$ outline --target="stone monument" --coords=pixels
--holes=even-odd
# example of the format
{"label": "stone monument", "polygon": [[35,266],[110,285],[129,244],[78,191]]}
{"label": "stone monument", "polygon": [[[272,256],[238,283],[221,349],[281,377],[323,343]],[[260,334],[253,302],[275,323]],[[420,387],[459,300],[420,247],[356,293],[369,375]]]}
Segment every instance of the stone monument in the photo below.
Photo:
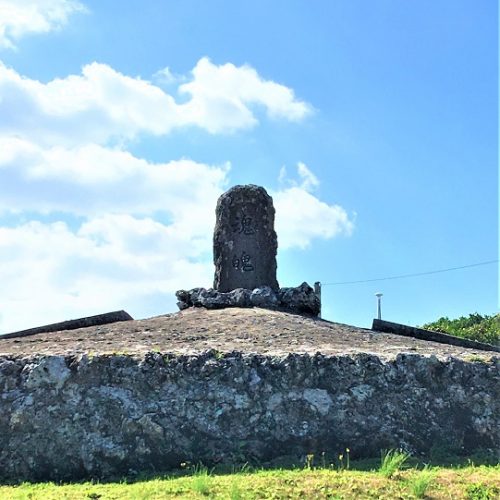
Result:
{"label": "stone monument", "polygon": [[236,185],[218,198],[216,209],[216,223],[213,242],[215,273],[213,289],[195,288],[188,290],[178,290],[176,294],[178,307],[182,310],[192,307],[203,307],[209,309],[217,309],[231,307],[256,307],[281,310],[294,313],[319,316],[321,305],[319,295],[305,282],[297,287],[279,288],[276,275],[277,236],[274,229],[274,220],[275,212],[272,199],[263,187],[252,185]]}
{"label": "stone monument", "polygon": [[276,277],[276,268],[277,238],[274,228],[274,220],[275,212],[272,199],[263,187],[252,185],[236,185],[218,198],[216,210],[216,222],[213,245],[215,270],[214,289],[220,292],[227,292],[240,288],[253,290],[260,287],[267,286],[274,290],[278,290],[279,286]]}

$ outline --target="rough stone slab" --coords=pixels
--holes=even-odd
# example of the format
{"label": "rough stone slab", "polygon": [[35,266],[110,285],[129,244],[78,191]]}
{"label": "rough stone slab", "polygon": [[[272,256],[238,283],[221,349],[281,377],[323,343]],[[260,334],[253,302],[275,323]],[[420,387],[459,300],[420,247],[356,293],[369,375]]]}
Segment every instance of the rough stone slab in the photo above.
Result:
{"label": "rough stone slab", "polygon": [[36,334],[68,330],[72,330],[81,328],[108,324],[116,322],[134,320],[128,313],[123,310],[111,312],[62,322],[61,322],[10,333],[6,334],[0,335],[0,340],[4,339],[31,336]]}
{"label": "rough stone slab", "polygon": [[72,481],[95,478],[103,480],[144,473],[160,474],[179,467],[182,462],[203,463],[210,467],[217,463],[257,464],[289,456],[298,464],[310,453],[335,457],[349,446],[352,458],[379,456],[381,449],[403,449],[415,454],[429,453],[433,446],[444,446],[468,454],[482,448],[500,459],[500,357],[483,362],[471,362],[451,357],[443,360],[436,357],[401,353],[389,361],[372,354],[343,355],[293,354],[278,356],[209,350],[198,354],[177,355],[166,352],[149,352],[140,357],[121,355],[57,355],[22,357],[0,355],[0,479],[20,481]]}
{"label": "rough stone slab", "polygon": [[300,286],[283,288],[276,291],[267,286],[256,288],[252,290],[239,288],[226,293],[212,289],[196,288],[189,290],[180,290],[176,292],[177,304],[181,311],[190,307],[204,307],[208,309],[219,309],[233,307],[257,307],[269,309],[277,309],[305,315],[319,316],[321,306],[320,300],[313,288],[304,282]]}
{"label": "rough stone slab", "polygon": [[439,332],[432,331],[395,323],[377,319],[373,320],[372,330],[382,332],[389,333],[411,337],[423,340],[458,346],[469,348],[489,351],[500,352],[500,347],[494,346],[493,345],[472,340],[458,337]]}
{"label": "rough stone slab", "polygon": [[274,220],[275,212],[272,199],[263,187],[252,185],[238,185],[230,189],[219,198],[216,208],[216,224],[214,232],[213,248],[215,269],[214,284],[214,289],[220,292],[229,292],[238,288],[251,289],[267,286],[277,291],[279,287],[276,277],[276,268],[277,238],[274,228]]}

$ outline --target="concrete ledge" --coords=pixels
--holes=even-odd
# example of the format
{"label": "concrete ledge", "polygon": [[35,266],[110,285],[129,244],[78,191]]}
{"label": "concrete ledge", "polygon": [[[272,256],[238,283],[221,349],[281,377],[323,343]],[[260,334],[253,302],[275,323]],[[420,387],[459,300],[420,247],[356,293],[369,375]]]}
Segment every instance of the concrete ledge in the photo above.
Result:
{"label": "concrete ledge", "polygon": [[373,319],[372,330],[385,333],[390,333],[435,342],[480,350],[500,352],[500,347],[476,341],[453,336],[444,333],[432,331],[395,323],[377,319]]}
{"label": "concrete ledge", "polygon": [[42,326],[11,333],[0,335],[0,340],[3,339],[19,337],[24,337],[41,333],[78,329],[79,328],[95,326],[113,323],[121,321],[128,321],[133,319],[125,310],[111,312],[87,317],[86,317]]}

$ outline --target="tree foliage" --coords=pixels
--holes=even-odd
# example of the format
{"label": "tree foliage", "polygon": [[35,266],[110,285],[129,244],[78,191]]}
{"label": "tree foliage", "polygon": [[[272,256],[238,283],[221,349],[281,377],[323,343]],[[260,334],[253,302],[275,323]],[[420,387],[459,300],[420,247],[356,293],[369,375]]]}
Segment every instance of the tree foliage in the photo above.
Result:
{"label": "tree foliage", "polygon": [[425,324],[423,328],[435,331],[446,333],[460,337],[493,344],[500,344],[500,314],[491,316],[474,313],[467,316],[463,316],[457,319],[450,320],[448,317],[440,317],[437,321]]}

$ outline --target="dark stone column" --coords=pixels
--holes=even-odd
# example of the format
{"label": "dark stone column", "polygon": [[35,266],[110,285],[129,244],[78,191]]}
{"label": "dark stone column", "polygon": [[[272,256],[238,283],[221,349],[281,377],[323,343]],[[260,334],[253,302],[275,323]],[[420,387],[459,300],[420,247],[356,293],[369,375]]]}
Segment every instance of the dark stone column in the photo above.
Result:
{"label": "dark stone column", "polygon": [[275,212],[272,200],[263,187],[252,185],[238,185],[230,189],[219,198],[216,209],[216,224],[214,234],[214,260],[215,268],[214,289],[224,293],[239,288],[253,289],[259,287],[268,286],[275,290],[280,289],[276,277],[276,268],[277,238],[274,228],[274,218]]}

